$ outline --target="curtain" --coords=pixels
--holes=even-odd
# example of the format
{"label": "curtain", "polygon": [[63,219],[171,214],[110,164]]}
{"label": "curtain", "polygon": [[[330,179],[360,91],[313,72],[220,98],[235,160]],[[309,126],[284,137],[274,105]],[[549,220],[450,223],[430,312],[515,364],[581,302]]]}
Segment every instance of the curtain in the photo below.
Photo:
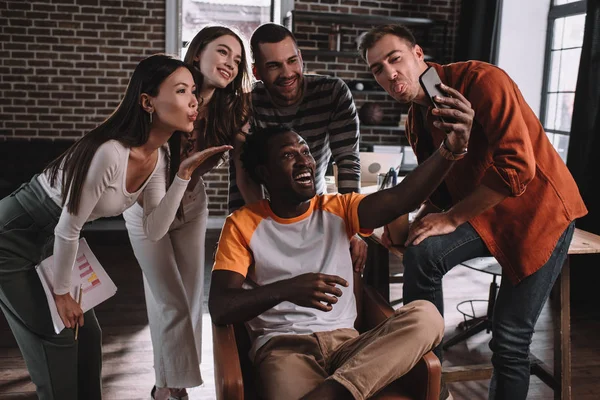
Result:
{"label": "curtain", "polygon": [[496,64],[498,50],[502,5],[502,0],[462,0],[459,19],[458,32],[455,51],[455,61],[478,60]]}
{"label": "curtain", "polygon": [[[600,235],[600,198],[599,194],[600,176],[600,130],[600,0],[587,0],[587,11],[581,57],[580,62],[574,104],[569,146],[567,160],[567,164],[578,185],[589,212],[586,216],[576,222],[577,227]],[[592,255],[573,257],[572,262],[572,299],[574,303],[591,305],[600,303],[599,297],[595,294],[597,290],[597,283],[600,278],[600,256]]]}

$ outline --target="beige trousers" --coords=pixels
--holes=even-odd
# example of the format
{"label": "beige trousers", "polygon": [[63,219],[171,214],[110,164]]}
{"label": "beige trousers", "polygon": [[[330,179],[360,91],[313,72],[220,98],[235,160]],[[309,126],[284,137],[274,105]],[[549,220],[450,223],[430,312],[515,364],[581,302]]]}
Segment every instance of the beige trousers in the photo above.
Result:
{"label": "beige trousers", "polygon": [[155,381],[156,387],[183,388],[197,387],[203,383],[200,370],[201,354],[206,224],[208,214],[203,182],[200,180],[192,192],[186,191],[183,201],[186,220],[175,219],[167,234],[158,241],[152,241],[146,237],[143,228],[143,209],[137,203],[123,213],[132,247],[143,273],[144,289],[154,357]]}
{"label": "beige trousers", "polygon": [[342,329],[305,335],[283,335],[274,337],[258,350],[254,361],[257,373],[258,389],[264,399],[297,399],[308,393],[326,379],[333,379],[342,385],[357,399],[369,398],[398,378],[409,372],[422,356],[441,342],[444,330],[444,321],[434,305],[427,301],[417,300],[396,310],[394,315],[373,329],[359,335],[355,329]]}

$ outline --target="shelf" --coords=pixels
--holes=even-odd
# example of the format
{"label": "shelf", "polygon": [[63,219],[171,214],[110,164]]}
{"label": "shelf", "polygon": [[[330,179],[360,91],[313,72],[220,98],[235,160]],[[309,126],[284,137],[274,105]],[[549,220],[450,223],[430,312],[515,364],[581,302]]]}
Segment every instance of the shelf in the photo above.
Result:
{"label": "shelf", "polygon": [[400,131],[404,131],[404,126],[384,125],[371,125],[361,124],[360,127],[362,128],[376,130],[381,130]]}
{"label": "shelf", "polygon": [[387,95],[389,94],[385,91],[381,90],[358,90],[351,88],[350,89],[353,94],[378,95]]}
{"label": "shelf", "polygon": [[[330,50],[308,49],[300,49],[303,56],[318,56],[341,57],[361,57],[357,51],[334,51]],[[431,60],[434,58],[428,55],[425,55],[424,58],[427,61]]]}
{"label": "shelf", "polygon": [[407,26],[418,26],[433,25],[436,21],[426,18],[393,17],[387,16],[363,15],[352,15],[341,13],[313,12],[307,11],[297,11],[292,11],[292,16],[294,23],[297,21],[305,21],[324,22],[346,24],[376,25],[395,24],[401,24]]}

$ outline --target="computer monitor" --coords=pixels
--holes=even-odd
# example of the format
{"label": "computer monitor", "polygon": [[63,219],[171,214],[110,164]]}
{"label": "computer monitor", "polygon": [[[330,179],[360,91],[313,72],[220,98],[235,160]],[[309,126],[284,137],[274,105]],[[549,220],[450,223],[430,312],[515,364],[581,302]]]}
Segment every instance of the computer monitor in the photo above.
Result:
{"label": "computer monitor", "polygon": [[361,178],[362,187],[366,184],[377,184],[379,174],[386,174],[390,168],[398,169],[402,163],[403,153],[392,153],[360,152]]}

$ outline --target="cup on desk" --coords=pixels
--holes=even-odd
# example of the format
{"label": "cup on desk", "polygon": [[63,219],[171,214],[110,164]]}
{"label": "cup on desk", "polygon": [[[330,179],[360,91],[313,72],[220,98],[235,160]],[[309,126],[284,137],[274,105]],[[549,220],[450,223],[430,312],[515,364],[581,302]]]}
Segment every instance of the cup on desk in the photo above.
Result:
{"label": "cup on desk", "polygon": [[409,228],[409,214],[405,214],[390,222],[387,226],[391,242],[395,246],[403,246],[408,236]]}

